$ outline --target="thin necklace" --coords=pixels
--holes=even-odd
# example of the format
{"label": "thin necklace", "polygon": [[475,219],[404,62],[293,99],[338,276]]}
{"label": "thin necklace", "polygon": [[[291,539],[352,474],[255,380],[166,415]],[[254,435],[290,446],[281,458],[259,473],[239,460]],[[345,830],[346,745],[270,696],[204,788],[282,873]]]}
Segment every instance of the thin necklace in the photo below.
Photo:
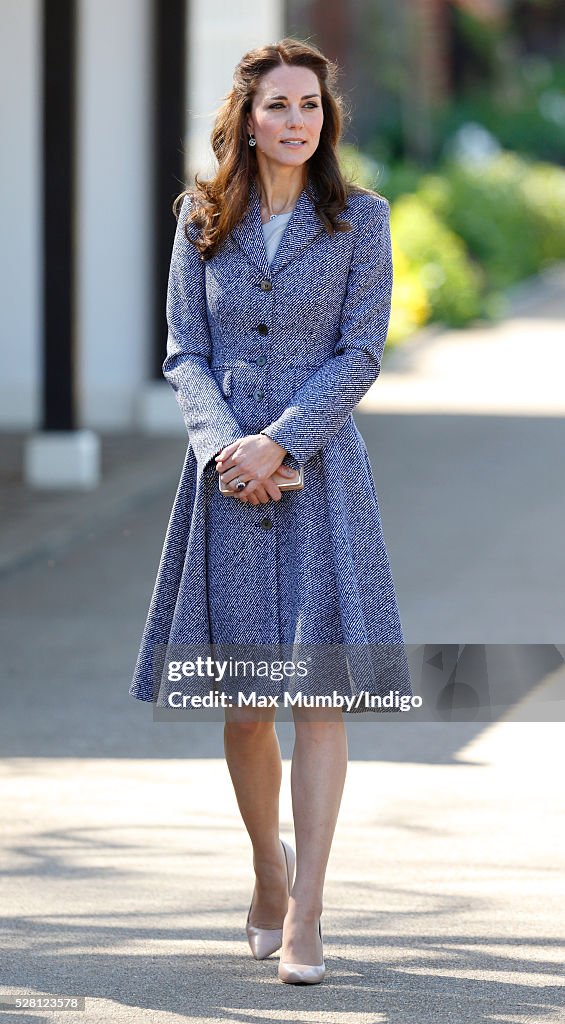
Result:
{"label": "thin necklace", "polygon": [[269,214],[267,209],[266,204],[262,198],[261,200],[262,205],[265,209],[265,211],[268,215],[270,220],[272,220],[287,213],[293,212],[299,197],[298,196],[291,210],[287,211],[281,211],[278,213]]}
{"label": "thin necklace", "polygon": [[[270,220],[274,219],[277,217],[279,217],[291,212],[294,208],[293,206],[292,210],[286,211],[281,211],[277,213],[269,214],[268,215]],[[268,213],[268,210],[264,211]]]}

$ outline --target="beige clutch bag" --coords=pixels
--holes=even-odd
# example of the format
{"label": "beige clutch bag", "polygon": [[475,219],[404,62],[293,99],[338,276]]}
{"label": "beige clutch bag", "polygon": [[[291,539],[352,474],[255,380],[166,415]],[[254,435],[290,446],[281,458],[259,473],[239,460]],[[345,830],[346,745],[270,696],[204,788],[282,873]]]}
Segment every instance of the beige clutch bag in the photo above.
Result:
{"label": "beige clutch bag", "polygon": [[[304,488],[304,471],[302,465],[297,471],[295,479],[281,476],[277,473],[273,474],[272,478],[281,491],[286,491],[299,490]],[[221,475],[218,475],[219,483],[219,488],[222,494],[234,496],[235,492],[233,488],[228,485],[223,485]]]}

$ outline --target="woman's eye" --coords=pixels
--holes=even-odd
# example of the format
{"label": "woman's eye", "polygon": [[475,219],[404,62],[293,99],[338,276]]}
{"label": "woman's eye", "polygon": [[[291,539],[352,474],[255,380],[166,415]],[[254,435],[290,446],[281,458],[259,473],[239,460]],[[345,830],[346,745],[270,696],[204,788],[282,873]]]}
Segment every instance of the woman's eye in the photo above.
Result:
{"label": "woman's eye", "polygon": [[[278,102],[276,103],[270,104],[269,109],[271,109],[277,107],[282,106],[282,103]],[[310,101],[304,106],[309,106],[314,108],[314,110],[318,106],[317,104]]]}

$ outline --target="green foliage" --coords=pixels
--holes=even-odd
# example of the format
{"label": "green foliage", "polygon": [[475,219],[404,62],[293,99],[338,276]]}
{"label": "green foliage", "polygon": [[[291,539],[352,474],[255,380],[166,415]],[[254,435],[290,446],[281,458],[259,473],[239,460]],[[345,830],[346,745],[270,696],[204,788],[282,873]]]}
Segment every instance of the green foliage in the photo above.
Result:
{"label": "green foliage", "polygon": [[510,150],[523,156],[558,163],[565,163],[565,68],[563,63],[553,63],[542,55],[529,54],[514,62],[505,79],[475,86],[460,97],[453,99],[434,115],[434,125],[438,158],[455,133],[462,125],[472,122],[480,124],[496,138],[503,149]]}
{"label": "green foliage", "polygon": [[456,162],[446,164],[442,174],[425,175],[421,180],[416,194],[463,240],[471,254],[484,268],[487,286],[491,289],[501,289],[537,272],[553,260],[565,258],[565,170],[543,163],[532,164],[512,153],[504,152],[484,164],[466,166]]}
{"label": "green foliage", "polygon": [[398,165],[392,168],[380,167],[371,160],[359,163],[359,182],[384,194],[391,204],[391,222],[395,276],[390,337],[393,344],[426,321],[440,321],[452,325],[464,325],[479,316],[497,315],[504,289],[565,257],[565,169],[543,162],[535,162],[505,151],[479,162],[448,160],[433,173],[424,173],[413,165]]}
{"label": "green foliage", "polygon": [[367,187],[380,192],[379,181],[383,174],[383,167],[370,156],[351,144],[342,143],[338,148],[338,153],[341,170],[348,178],[363,187]]}
{"label": "green foliage", "polygon": [[399,197],[391,208],[391,231],[397,244],[407,258],[409,266],[417,271],[419,279],[426,292],[432,319],[439,320],[451,325],[461,325],[478,316],[481,310],[480,297],[482,278],[479,268],[472,263],[460,238],[448,228],[418,194]]}

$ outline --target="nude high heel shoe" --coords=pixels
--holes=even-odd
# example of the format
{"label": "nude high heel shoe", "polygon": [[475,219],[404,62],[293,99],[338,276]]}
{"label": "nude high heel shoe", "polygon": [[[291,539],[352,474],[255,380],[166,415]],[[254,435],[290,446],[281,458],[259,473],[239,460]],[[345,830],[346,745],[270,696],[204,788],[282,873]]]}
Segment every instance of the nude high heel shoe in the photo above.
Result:
{"label": "nude high heel shoe", "polygon": [[[260,960],[266,958],[282,946],[282,928],[270,929],[253,926],[249,921],[253,901],[251,901],[246,922],[246,932],[250,948],[254,958]],[[282,845],[285,857],[287,873],[289,896],[292,887],[295,863],[295,854],[293,848],[282,839],[280,841]]]}
{"label": "nude high heel shoe", "polygon": [[[280,980],[286,983],[297,984],[316,984],[321,982],[325,975],[325,964],[323,956],[323,945],[322,948],[322,961],[320,965],[296,964],[285,962],[279,962],[278,973]],[[321,922],[319,918],[319,932],[321,943],[322,939]]]}

